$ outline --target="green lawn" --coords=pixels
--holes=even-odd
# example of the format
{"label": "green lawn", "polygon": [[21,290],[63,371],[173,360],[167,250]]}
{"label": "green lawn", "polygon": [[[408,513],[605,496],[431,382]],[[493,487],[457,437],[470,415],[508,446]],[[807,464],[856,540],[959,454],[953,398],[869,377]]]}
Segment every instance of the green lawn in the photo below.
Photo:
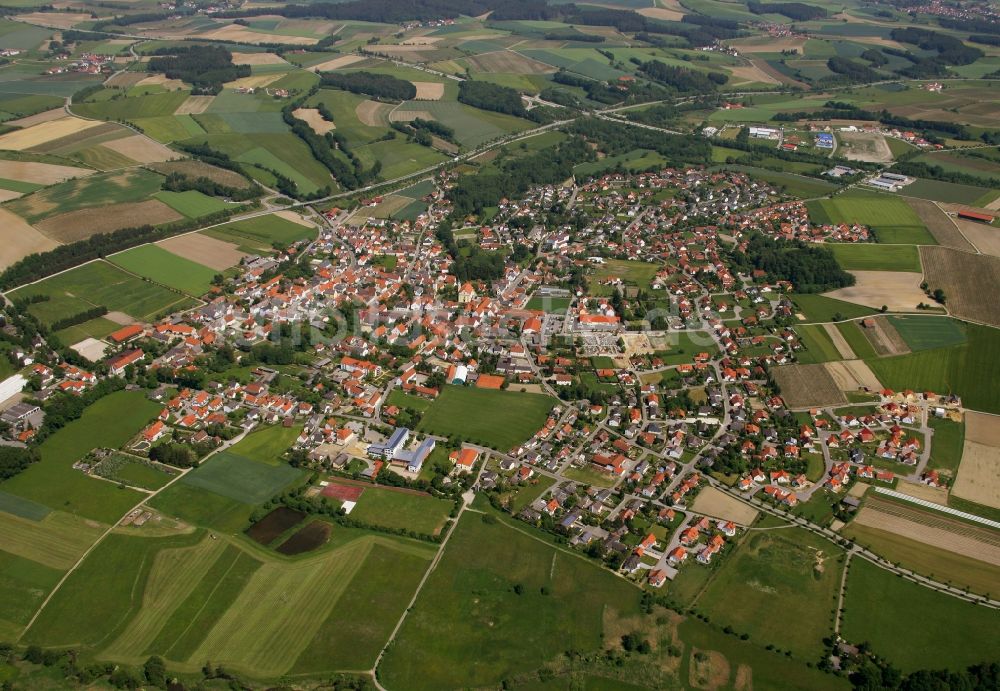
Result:
{"label": "green lawn", "polygon": [[[568,650],[593,651],[604,645],[602,614],[612,608],[623,616],[638,616],[639,591],[607,572],[500,523],[486,524],[479,515],[466,514],[453,533],[438,568],[433,571],[379,670],[382,681],[389,688],[429,689],[477,687],[495,687],[504,678],[533,670]],[[514,593],[514,585],[522,586],[522,594]]]}
{"label": "green lawn", "polygon": [[453,439],[463,439],[503,451],[510,450],[527,440],[543,426],[550,411],[557,401],[546,395],[448,385],[426,413],[419,426],[420,431],[449,437]]}
{"label": "green lawn", "polygon": [[921,272],[922,268],[918,248],[914,245],[843,244],[831,243],[826,246],[832,251],[839,264],[846,270],[875,271],[898,271]]}
{"label": "green lawn", "polygon": [[929,425],[934,431],[932,439],[931,456],[928,467],[952,471],[952,478],[957,471],[963,454],[964,438],[964,422],[956,422],[946,418],[940,418],[929,416]]}
{"label": "green lawn", "polygon": [[169,309],[179,309],[194,304],[189,298],[163,287],[128,274],[110,263],[98,260],[81,266],[15,291],[10,296],[15,299],[38,295],[50,295],[50,301],[37,303],[30,306],[29,311],[44,322],[51,323],[61,318],[78,314],[98,305],[106,306],[111,311],[121,311],[139,320],[151,319]]}
{"label": "green lawn", "polygon": [[87,408],[81,418],[68,424],[40,444],[41,460],[14,477],[0,484],[3,491],[35,501],[55,509],[106,523],[114,523],[142,498],[141,494],[88,476],[72,468],[72,464],[97,447],[119,448],[160,412],[160,407],[145,397],[142,391],[114,393],[99,400]]}
{"label": "green lawn", "polygon": [[174,254],[156,244],[147,244],[110,256],[109,261],[129,271],[159,283],[195,296],[201,296],[209,290],[213,278],[218,272],[210,268]]}
{"label": "green lawn", "polygon": [[280,465],[282,462],[281,458],[285,452],[289,450],[302,429],[302,425],[294,425],[288,428],[281,425],[273,425],[257,429],[228,450],[240,456],[272,465]]}
{"label": "green lawn", "polygon": [[842,359],[837,349],[823,325],[800,325],[795,328],[806,348],[795,353],[798,362],[802,364],[810,364],[834,361]]}
{"label": "green lawn", "polygon": [[905,672],[921,669],[946,668],[958,671],[970,665],[994,659],[999,643],[996,611],[974,605],[934,591],[891,574],[861,559],[854,559],[851,564],[848,580],[842,635],[851,642],[869,641],[873,651],[885,657],[895,666]]}
{"label": "green lawn", "polygon": [[159,191],[153,196],[188,218],[196,218],[228,209],[230,206],[215,198],[204,194],[196,190],[189,190],[182,192]]}
{"label": "green lawn", "polygon": [[886,194],[864,191],[849,191],[841,195],[828,199],[814,200],[807,202],[810,218],[817,223],[858,223],[866,225],[873,229],[877,241],[881,243],[918,244],[938,244],[913,210],[901,198]]}
{"label": "green lawn", "polygon": [[865,360],[878,378],[885,386],[899,390],[906,389],[935,391],[942,394],[955,393],[961,396],[966,407],[986,412],[1000,413],[1000,388],[995,385],[1000,378],[1000,330],[972,324],[964,324],[967,341],[960,344],[902,355]]}
{"label": "green lawn", "polygon": [[912,351],[918,351],[955,345],[965,342],[966,334],[961,322],[950,318],[926,315],[894,315],[887,318]]}
{"label": "green lawn", "polygon": [[372,487],[365,489],[351,513],[350,517],[368,524],[395,529],[409,530],[428,535],[438,534],[452,508],[452,503],[446,500],[429,496]]}
{"label": "green lawn", "polygon": [[833,321],[835,316],[839,315],[839,319],[854,319],[875,314],[875,310],[862,306],[817,294],[794,294],[790,296],[797,308],[806,318],[806,322],[828,322]]}
{"label": "green lawn", "polygon": [[[833,625],[831,611],[835,605],[842,569],[842,551],[830,542],[798,528],[751,532],[720,569],[698,602],[698,609],[705,610],[718,625],[730,625],[739,632],[746,632],[759,644],[772,644],[807,660],[818,660],[825,648],[821,640],[832,633]],[[774,616],[776,604],[780,601],[782,611],[795,612],[795,617]],[[694,563],[686,568],[701,568]]]}

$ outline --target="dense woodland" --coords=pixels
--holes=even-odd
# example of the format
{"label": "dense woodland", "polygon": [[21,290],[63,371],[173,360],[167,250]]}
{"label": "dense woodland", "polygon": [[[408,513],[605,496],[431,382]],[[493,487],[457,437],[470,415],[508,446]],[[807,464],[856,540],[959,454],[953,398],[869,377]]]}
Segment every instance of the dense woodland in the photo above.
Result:
{"label": "dense woodland", "polygon": [[728,75],[718,72],[702,72],[682,67],[672,66],[657,60],[651,60],[644,62],[639,62],[639,68],[641,72],[654,81],[670,88],[681,94],[712,92],[728,81]]}
{"label": "dense woodland", "polygon": [[357,72],[329,72],[321,74],[321,86],[338,88],[352,92],[395,101],[409,100],[416,97],[416,87],[410,82],[390,75],[361,71]]}
{"label": "dense woodland", "polygon": [[460,84],[458,99],[462,103],[482,109],[522,117],[527,117],[527,113],[519,93],[514,89],[489,82],[467,79]]}
{"label": "dense woodland", "polygon": [[164,73],[168,78],[181,80],[193,84],[192,94],[216,94],[221,91],[223,83],[250,76],[251,70],[250,65],[233,65],[232,54],[227,50],[219,46],[191,46],[189,47],[173,47],[163,50],[168,51],[169,55],[153,56],[147,64],[148,71]]}
{"label": "dense woodland", "polygon": [[805,21],[827,17],[827,11],[820,7],[797,2],[771,3],[762,3],[751,0],[747,4],[748,9],[755,14],[779,14],[797,21]]}
{"label": "dense woodland", "polygon": [[855,283],[855,277],[842,269],[829,249],[796,241],[774,240],[760,234],[753,234],[744,246],[733,251],[730,256],[734,265],[741,273],[749,273],[755,269],[764,271],[768,281],[786,280],[791,282],[798,293],[817,293],[850,286]]}

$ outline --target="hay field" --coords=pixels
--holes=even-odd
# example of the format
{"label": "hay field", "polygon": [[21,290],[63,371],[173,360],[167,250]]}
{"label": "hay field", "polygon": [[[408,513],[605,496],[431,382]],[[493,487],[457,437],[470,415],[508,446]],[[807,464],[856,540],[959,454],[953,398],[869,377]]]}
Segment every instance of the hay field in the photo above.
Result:
{"label": "hay field", "polygon": [[848,360],[840,362],[829,362],[824,365],[827,371],[842,392],[855,391],[861,388],[867,388],[871,390],[881,390],[881,383],[863,360]]}
{"label": "hay field", "polygon": [[843,360],[852,360],[857,357],[849,344],[835,324],[822,324],[824,329]]}
{"label": "hay field", "polygon": [[780,395],[788,408],[805,408],[821,406],[842,405],[848,402],[841,387],[823,364],[812,364],[810,365],[786,365],[772,369],[772,375],[780,390]]}
{"label": "hay field", "polygon": [[707,487],[699,492],[691,507],[693,511],[716,518],[732,521],[743,526],[748,526],[754,521],[758,513],[755,509],[719,490],[713,487]]}
{"label": "hay field", "polygon": [[[927,297],[919,287],[924,278],[921,273],[897,271],[850,271],[857,279],[855,285],[822,294],[828,297],[877,309],[886,304],[891,311],[915,311],[918,303],[927,301]],[[925,249],[941,249],[921,247],[921,259]],[[928,265],[924,262],[925,271]]]}
{"label": "hay field", "polygon": [[502,50],[468,57],[464,59],[474,71],[493,73],[528,74],[550,74],[556,71],[555,67],[528,57],[516,52],[508,50]]}
{"label": "hay field", "polygon": [[47,251],[56,247],[59,243],[43,234],[29,224],[19,216],[4,208],[0,208],[0,228],[3,228],[4,241],[0,246],[0,269],[7,268],[17,261],[31,254]]}
{"label": "hay field", "polygon": [[263,88],[276,81],[286,76],[286,73],[270,73],[268,74],[254,75],[237,79],[233,81],[225,83],[225,87],[231,89],[238,89],[242,88],[247,89],[256,89]]}
{"label": "hay field", "polygon": [[966,432],[962,458],[952,492],[955,496],[995,508],[1000,509],[1000,417],[971,411],[967,411],[965,416]]}
{"label": "hay field", "polygon": [[440,100],[444,97],[445,87],[444,83],[433,82],[413,81],[411,82],[416,88],[416,93],[415,100]]}
{"label": "hay field", "polygon": [[102,146],[133,160],[139,163],[157,163],[182,158],[183,155],[158,142],[154,141],[143,135],[136,134],[103,143]]}
{"label": "hay field", "polygon": [[45,144],[64,137],[74,135],[105,123],[85,120],[70,116],[66,116],[38,124],[29,128],[8,133],[0,137],[0,149],[16,150],[20,151]]}
{"label": "hay field", "polygon": [[995,291],[983,288],[1000,285],[1000,258],[984,255],[977,255],[937,246],[926,246],[919,249],[930,289],[942,288],[946,294],[948,313],[1000,328],[1000,302],[996,298]]}
{"label": "hay field", "polygon": [[191,95],[174,111],[174,115],[195,114],[200,114],[204,113],[214,100],[216,96],[210,95],[198,95],[200,96]]}
{"label": "hay field", "polygon": [[890,532],[927,545],[977,559],[996,566],[1000,566],[1000,537],[988,528],[975,526],[945,517],[941,514],[931,511],[915,509],[870,497],[855,519],[857,524]]}
{"label": "hay field", "polygon": [[38,522],[0,511],[0,549],[55,569],[65,570],[72,566],[103,532],[106,527],[99,523],[83,519],[68,513],[54,511]]}
{"label": "hay field", "polygon": [[184,235],[172,237],[161,241],[156,244],[173,254],[216,270],[222,271],[238,264],[246,254],[240,251],[236,244],[228,242],[197,233],[190,233]]}
{"label": "hay field", "polygon": [[283,58],[273,53],[254,53],[232,52],[232,63],[239,65],[270,65],[279,64],[281,65],[288,64]]}
{"label": "hay field", "polygon": [[85,168],[36,162],[0,160],[0,178],[44,185],[51,185],[71,178],[88,176],[97,171]]}
{"label": "hay field", "polygon": [[248,44],[273,43],[279,42],[284,44],[297,45],[315,45],[319,39],[290,35],[277,36],[273,34],[258,32],[239,25],[231,24],[207,32],[199,33],[196,38],[207,40],[222,40]]}
{"label": "hay field", "polygon": [[390,104],[377,102],[370,100],[365,100],[358,104],[355,110],[355,113],[361,123],[367,126],[380,127],[386,127],[389,123],[389,114],[393,108]]}
{"label": "hay field", "polygon": [[109,232],[123,228],[148,224],[155,225],[180,220],[185,217],[159,200],[152,199],[141,202],[133,202],[81,209],[49,217],[36,224],[37,228],[46,235],[63,243],[69,243],[88,238],[96,233]]}
{"label": "hay field", "polygon": [[904,197],[904,201],[910,206],[940,245],[970,252],[976,250],[960,230],[955,221],[945,213],[940,206],[933,201],[909,197]]}
{"label": "hay field", "polygon": [[346,67],[356,63],[368,59],[364,56],[351,54],[352,55],[343,55],[333,59],[309,67],[307,71],[318,72],[332,71],[339,68]]}
{"label": "hay field", "polygon": [[7,121],[3,124],[21,128],[27,128],[39,124],[59,119],[66,116],[66,112],[64,108],[60,107],[45,111],[21,118]]}
{"label": "hay field", "polygon": [[768,36],[752,37],[752,38],[727,41],[726,44],[735,48],[740,53],[779,53],[785,50],[797,50],[800,55],[804,54],[805,38],[797,37],[776,38]]}
{"label": "hay field", "polygon": [[24,14],[16,15],[16,18],[25,22],[32,24],[59,29],[70,29],[82,22],[89,20],[89,16],[84,13],[58,12],[34,12]]}
{"label": "hay field", "polygon": [[298,108],[291,113],[297,118],[306,122],[316,134],[322,135],[337,128],[335,124],[323,118],[318,109],[312,108]]}

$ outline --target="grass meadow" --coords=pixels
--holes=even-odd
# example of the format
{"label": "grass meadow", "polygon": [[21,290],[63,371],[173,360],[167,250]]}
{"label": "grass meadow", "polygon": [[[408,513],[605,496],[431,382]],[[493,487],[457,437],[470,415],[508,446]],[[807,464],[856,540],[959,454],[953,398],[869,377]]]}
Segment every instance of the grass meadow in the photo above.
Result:
{"label": "grass meadow", "polygon": [[403,529],[429,535],[437,534],[444,524],[452,507],[452,502],[427,495],[371,487],[365,488],[350,516],[368,524],[395,529]]}
{"label": "grass meadow", "polygon": [[841,360],[840,354],[823,325],[801,325],[796,327],[796,331],[799,335],[801,342],[806,346],[804,350],[796,351],[795,355],[798,362],[802,364],[811,364]]}
{"label": "grass meadow", "polygon": [[470,441],[503,451],[510,450],[527,440],[543,426],[550,411],[557,401],[546,395],[456,386],[445,386],[439,397],[424,415],[419,427],[420,431]]}
{"label": "grass meadow", "polygon": [[962,458],[965,434],[965,427],[964,422],[956,422],[947,418],[940,418],[929,416],[928,423],[933,430],[931,453],[929,467],[951,471],[953,475],[958,469]]}
{"label": "grass meadow", "polygon": [[15,640],[40,605],[44,598],[62,575],[61,571],[4,551],[0,551],[0,638],[7,640]]}
{"label": "grass meadow", "polygon": [[873,229],[878,242],[894,244],[937,244],[917,215],[901,198],[886,194],[856,191],[851,191],[829,199],[814,200],[807,202],[810,217],[814,222],[823,224],[856,223],[867,225]]}
{"label": "grass meadow", "polygon": [[33,223],[49,217],[83,208],[146,200],[159,190],[164,176],[142,169],[132,169],[125,172],[97,174],[84,178],[71,179],[9,203],[7,208]]}
{"label": "grass meadow", "polygon": [[862,331],[858,321],[839,322],[836,326],[838,330],[847,342],[857,358],[864,359],[873,358],[878,355],[871,343]]}
{"label": "grass meadow", "polygon": [[965,342],[966,336],[962,323],[954,319],[925,315],[892,315],[887,318],[906,343],[911,351],[919,351],[956,345]]}
{"label": "grass meadow", "polygon": [[188,190],[183,192],[160,191],[153,196],[188,218],[196,218],[228,209],[230,206],[219,200],[195,190]]}
{"label": "grass meadow", "polygon": [[259,504],[279,493],[302,476],[302,472],[285,464],[274,464],[257,460],[240,455],[232,450],[226,450],[211,457],[195,470],[189,473],[178,483],[197,487],[244,504]]}
{"label": "grass meadow", "polygon": [[832,322],[838,314],[840,319],[854,319],[875,314],[875,310],[862,306],[817,294],[795,294],[790,297],[798,309],[806,318],[806,322]]}
{"label": "grass meadow", "polygon": [[286,245],[315,236],[315,229],[274,215],[268,215],[228,223],[203,231],[205,235],[236,244],[243,250],[256,254],[273,251],[273,243]]}
{"label": "grass meadow", "polygon": [[218,271],[172,253],[155,244],[147,244],[110,256],[109,261],[126,270],[193,296],[201,296],[209,290],[213,278]]}
{"label": "grass meadow", "polygon": [[832,243],[827,245],[842,268],[846,270],[871,271],[892,271],[921,272],[922,268],[918,247],[913,245],[845,244]]}

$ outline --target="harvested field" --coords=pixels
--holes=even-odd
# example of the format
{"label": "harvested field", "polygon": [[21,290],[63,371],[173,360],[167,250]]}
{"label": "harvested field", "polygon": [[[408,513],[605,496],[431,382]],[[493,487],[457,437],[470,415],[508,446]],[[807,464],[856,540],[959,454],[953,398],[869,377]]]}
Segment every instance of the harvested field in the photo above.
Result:
{"label": "harvested field", "polygon": [[201,95],[197,96],[191,95],[174,111],[174,115],[195,114],[200,114],[204,113],[214,100],[216,96],[210,95]]}
{"label": "harvested field", "polygon": [[974,246],[981,253],[995,257],[1000,257],[1000,229],[986,224],[958,219],[956,218],[954,222],[960,230],[965,239]]}
{"label": "harvested field", "polygon": [[743,526],[749,526],[757,516],[758,512],[748,505],[713,487],[707,487],[699,492],[694,501],[692,507],[693,511],[712,517],[731,521]]}
{"label": "harvested field", "polygon": [[931,487],[922,483],[900,482],[895,489],[895,491],[926,501],[944,506],[947,506],[948,490],[944,488]]}
{"label": "harvested field", "polygon": [[397,110],[390,113],[389,118],[391,122],[410,122],[415,119],[434,120],[433,114],[428,111],[401,111]]}
{"label": "harvested field", "polygon": [[1000,447],[974,442],[967,438],[964,443],[962,458],[957,477],[951,492],[958,497],[1000,510]]}
{"label": "harvested field", "polygon": [[316,134],[322,135],[335,129],[335,124],[323,118],[319,110],[314,108],[299,108],[293,111],[293,115],[297,118],[306,122]]}
{"label": "harvested field", "polygon": [[176,255],[219,271],[223,271],[238,264],[246,254],[240,251],[238,245],[197,233],[190,233],[163,240],[155,244]]}
{"label": "harvested field", "polygon": [[[927,301],[927,297],[919,287],[924,278],[921,273],[896,271],[850,271],[857,278],[856,285],[825,293],[825,296],[878,309],[884,304],[892,311],[915,311],[917,304]],[[921,247],[921,258],[924,249],[941,249]]]}
{"label": "harvested field", "polygon": [[767,36],[763,37],[756,37],[744,40],[727,41],[727,44],[737,48],[740,54],[753,53],[779,53],[785,50],[797,50],[800,55],[804,53],[806,38],[796,37],[777,38]]}
{"label": "harvested field", "polygon": [[273,510],[245,531],[247,536],[262,545],[268,545],[284,533],[304,520],[307,514],[282,506]]}
{"label": "harvested field", "polygon": [[66,111],[62,108],[56,108],[18,119],[6,121],[4,125],[26,128],[59,119],[66,116]]}
{"label": "harvested field", "polygon": [[363,56],[351,54],[352,55],[343,55],[338,57],[318,64],[308,68],[309,71],[316,72],[322,72],[331,71],[357,63],[368,59]]}
{"label": "harvested field", "polygon": [[635,11],[639,14],[654,19],[666,21],[680,21],[684,15],[683,11],[658,7],[644,7]]}
{"label": "harvested field", "polygon": [[777,367],[772,370],[774,379],[780,390],[781,397],[789,408],[805,408],[821,406],[844,405],[847,401],[842,388],[823,364],[813,364],[809,365],[789,365]]}
{"label": "harvested field", "polygon": [[279,56],[273,53],[250,53],[232,52],[232,59],[233,63],[239,65],[262,65],[287,64],[285,60]]}
{"label": "harvested field", "polygon": [[4,269],[21,259],[30,254],[43,252],[52,249],[58,245],[56,241],[46,236],[30,225],[20,217],[6,209],[0,208],[0,228],[3,228],[4,241],[0,246],[0,269]]}
{"label": "harvested field", "polygon": [[298,213],[290,210],[282,210],[274,213],[273,215],[277,216],[286,220],[311,229],[315,229],[315,225]]}
{"label": "harvested field", "polygon": [[0,178],[44,185],[51,185],[71,178],[88,176],[97,171],[91,169],[34,162],[0,160]]}
{"label": "harvested field", "polygon": [[823,324],[824,329],[827,333],[836,348],[842,359],[847,360],[852,360],[857,357],[848,343],[835,324]]}
{"label": "harvested field", "polygon": [[[198,39],[224,40],[250,44],[275,43],[279,38],[272,34],[262,33],[235,24],[231,24],[214,30],[198,34]],[[314,45],[319,39],[290,35],[282,35],[279,39],[281,43],[293,45]]]}
{"label": "harvested field", "polygon": [[415,100],[440,100],[444,95],[444,83],[431,82],[413,81],[412,83],[416,88],[416,93]]}
{"label": "harvested field", "polygon": [[103,124],[99,122],[84,120],[70,116],[47,121],[23,130],[19,130],[0,136],[0,149],[17,150],[23,150],[39,146],[58,139],[76,134]]}
{"label": "harvested field", "polygon": [[111,87],[121,87],[128,88],[136,85],[148,76],[146,72],[121,72],[114,75],[107,81],[106,86]]}
{"label": "harvested field", "polygon": [[977,559],[996,566],[1000,566],[1000,538],[995,531],[948,518],[930,511],[912,508],[870,497],[855,519],[858,524],[886,531],[941,549]]}
{"label": "harvested field", "polygon": [[782,83],[770,73],[762,69],[758,63],[751,61],[751,65],[727,67],[734,79],[735,84],[755,82],[774,84]]}
{"label": "harvested field", "polygon": [[1000,328],[1000,302],[996,298],[995,290],[990,288],[1000,285],[1000,258],[984,255],[977,255],[937,246],[925,246],[920,248],[921,257],[930,289],[942,288],[946,294],[948,310],[951,314]]}
{"label": "harvested field", "polygon": [[911,207],[939,244],[943,246],[966,251],[974,251],[974,248],[949,216],[937,204],[932,201],[914,198],[904,197],[905,202]]}
{"label": "harvested field", "polygon": [[839,132],[837,135],[841,142],[841,148],[837,151],[849,160],[868,162],[884,163],[892,161],[893,157],[883,135],[875,133],[855,132]]}
{"label": "harvested field", "polygon": [[0,189],[0,203],[12,200],[21,197],[24,193],[11,190]]}
{"label": "harvested field", "polygon": [[111,232],[118,229],[146,224],[156,225],[183,219],[184,217],[162,202],[154,199],[141,202],[127,203],[82,209],[46,218],[37,224],[38,230],[53,239],[63,243],[69,243],[88,238],[99,232]]}
{"label": "harvested field", "polygon": [[135,85],[139,86],[154,85],[163,87],[166,91],[178,91],[187,88],[182,80],[174,79],[169,78],[162,74],[154,74],[145,77]]}
{"label": "harvested field", "polygon": [[909,353],[910,349],[893,324],[886,317],[874,317],[872,327],[863,327],[863,331],[878,355],[896,355]]}
{"label": "harvested field", "polygon": [[263,88],[287,75],[284,73],[270,73],[268,74],[254,75],[237,79],[233,81],[225,83],[225,87],[231,89],[258,89]]}
{"label": "harvested field", "polygon": [[165,175],[176,172],[192,177],[205,177],[219,184],[241,189],[249,186],[250,182],[239,173],[207,164],[199,160],[184,160],[158,163],[148,166],[152,169]]}
{"label": "harvested field", "polygon": [[466,60],[474,71],[493,73],[538,74],[550,74],[556,71],[555,67],[509,50],[502,50],[468,57]]}
{"label": "harvested field", "polygon": [[44,143],[33,146],[31,150],[40,153],[54,153],[60,155],[66,155],[111,139],[117,136],[127,136],[132,134],[131,130],[112,122],[94,122],[94,127],[87,129],[85,134],[81,136],[79,132],[61,136]]}
{"label": "harvested field", "polygon": [[829,362],[823,365],[841,391],[856,391],[862,388],[878,391],[882,388],[880,383],[868,366],[863,360],[848,360],[840,362]]}
{"label": "harvested field", "polygon": [[972,411],[965,411],[965,438],[974,442],[990,446],[1000,447],[1000,417],[993,415]]}
{"label": "harvested field", "polygon": [[320,520],[316,520],[296,532],[276,549],[279,553],[289,556],[306,553],[319,548],[328,541],[332,528],[330,524]]}
{"label": "harvested field", "polygon": [[77,12],[35,12],[17,15],[16,18],[25,22],[32,24],[59,29],[69,29],[82,22],[89,20],[89,16],[83,13]]}
{"label": "harvested field", "polygon": [[164,145],[154,141],[143,135],[134,135],[103,143],[101,146],[127,157],[139,163],[155,163],[184,157],[179,153]]}
{"label": "harvested field", "polygon": [[388,126],[389,122],[389,113],[392,109],[392,105],[369,100],[365,100],[357,105],[355,112],[358,118],[361,123],[368,126],[383,127]]}

